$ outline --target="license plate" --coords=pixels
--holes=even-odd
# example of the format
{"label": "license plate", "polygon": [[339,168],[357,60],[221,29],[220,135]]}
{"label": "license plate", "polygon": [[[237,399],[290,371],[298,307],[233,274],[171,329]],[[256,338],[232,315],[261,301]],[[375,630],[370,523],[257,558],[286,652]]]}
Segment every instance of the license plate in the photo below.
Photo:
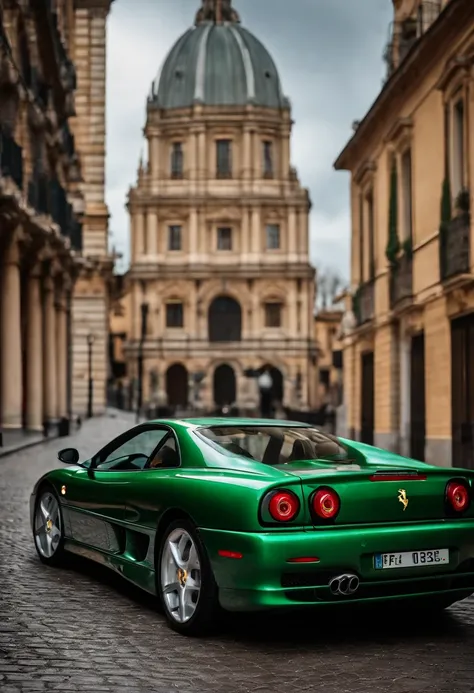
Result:
{"label": "license plate", "polygon": [[375,568],[380,569],[416,567],[420,567],[447,564],[449,563],[449,549],[440,549],[438,550],[430,550],[405,552],[383,553],[375,554],[374,558]]}

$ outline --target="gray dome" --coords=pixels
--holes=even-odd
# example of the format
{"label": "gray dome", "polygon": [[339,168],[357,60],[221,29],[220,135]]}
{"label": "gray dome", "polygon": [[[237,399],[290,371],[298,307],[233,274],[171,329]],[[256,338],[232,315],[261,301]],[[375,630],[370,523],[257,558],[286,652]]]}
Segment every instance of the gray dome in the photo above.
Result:
{"label": "gray dome", "polygon": [[151,104],[160,109],[186,108],[198,104],[209,106],[244,106],[248,104],[270,108],[289,108],[289,100],[283,95],[279,75],[273,59],[261,42],[240,24],[236,14],[233,9],[232,21],[218,22],[197,16],[197,25],[180,37],[166,58],[160,73],[153,85],[150,100]]}

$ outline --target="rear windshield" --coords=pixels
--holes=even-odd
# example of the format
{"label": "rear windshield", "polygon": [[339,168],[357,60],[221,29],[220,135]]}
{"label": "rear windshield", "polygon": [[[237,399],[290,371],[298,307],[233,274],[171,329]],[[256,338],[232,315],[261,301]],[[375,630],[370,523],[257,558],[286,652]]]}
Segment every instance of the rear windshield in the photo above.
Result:
{"label": "rear windshield", "polygon": [[342,462],[350,462],[347,450],[337,438],[315,428],[297,427],[257,426],[215,426],[199,429],[199,433],[208,441],[229,452],[273,466],[298,461],[316,460],[321,459]]}

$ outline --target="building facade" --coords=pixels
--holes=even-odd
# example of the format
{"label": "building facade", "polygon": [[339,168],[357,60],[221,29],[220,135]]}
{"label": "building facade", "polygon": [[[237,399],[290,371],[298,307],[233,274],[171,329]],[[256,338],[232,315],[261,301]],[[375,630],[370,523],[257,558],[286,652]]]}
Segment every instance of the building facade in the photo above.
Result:
{"label": "building facade", "polygon": [[[72,306],[72,317],[74,326],[72,379],[73,411],[77,414],[83,415],[91,408],[94,414],[101,414],[105,412],[107,383],[109,374],[108,337],[109,292],[112,276],[114,260],[108,249],[108,234],[109,214],[105,199],[106,103],[106,54],[107,20],[113,0],[76,0],[72,3],[64,0],[57,0],[57,4],[64,6],[64,17],[68,16],[73,24],[71,31],[71,50],[77,74],[76,113],[71,125],[81,157],[82,167],[81,191],[83,198],[83,262],[80,273],[76,281]],[[93,402],[89,408],[89,397]]]}
{"label": "building facade", "polygon": [[343,368],[342,349],[342,344],[340,340],[342,314],[342,309],[332,308],[323,308],[317,311],[314,320],[315,338],[318,350],[318,399],[321,405],[327,405],[333,408],[339,407],[342,403]]}
{"label": "building facade", "polygon": [[80,163],[69,123],[74,111],[75,70],[65,46],[70,25],[52,9],[26,3],[6,2],[0,17],[1,46],[0,57],[0,308],[0,446],[15,445],[24,434],[37,435],[54,428],[60,419],[68,419],[71,408],[70,373],[71,315],[71,300],[75,280],[79,271],[82,246]]}
{"label": "building facade", "polygon": [[[309,262],[309,194],[301,185],[290,160],[291,112],[289,100],[284,96],[275,63],[263,45],[241,25],[239,16],[228,1],[206,0],[196,16],[195,26],[185,33],[171,50],[148,98],[145,134],[148,145],[148,163],[140,166],[137,184],[130,190],[128,204],[131,223],[131,265],[127,280],[130,293],[131,329],[125,349],[131,378],[138,377],[139,354],[143,352],[144,400],[156,399],[173,407],[209,408],[235,404],[241,409],[253,409],[258,403],[255,381],[245,376],[247,371],[268,367],[272,375],[274,400],[302,409],[316,404],[316,354],[313,329],[314,271]],[[141,340],[143,312],[146,316],[145,334]]]}
{"label": "building facade", "polygon": [[353,324],[347,319],[344,337],[344,385],[348,432],[353,437],[439,465],[474,467],[473,444],[474,420],[474,284],[472,247],[474,230],[471,212],[474,177],[474,8],[472,0],[446,0],[440,3],[423,0],[394,0],[393,36],[387,50],[388,80],[364,120],[354,124],[355,132],[336,162],[336,168],[351,171]]}

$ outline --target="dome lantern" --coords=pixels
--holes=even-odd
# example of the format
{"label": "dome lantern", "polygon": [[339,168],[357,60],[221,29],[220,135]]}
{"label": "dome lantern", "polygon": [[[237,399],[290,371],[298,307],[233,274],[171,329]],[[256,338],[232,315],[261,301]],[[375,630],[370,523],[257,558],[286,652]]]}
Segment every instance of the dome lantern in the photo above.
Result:
{"label": "dome lantern", "polygon": [[204,23],[211,22],[217,24],[221,24],[225,22],[229,22],[235,24],[240,22],[240,18],[237,12],[232,7],[232,0],[202,0],[202,8],[196,13],[195,25],[198,26]]}

